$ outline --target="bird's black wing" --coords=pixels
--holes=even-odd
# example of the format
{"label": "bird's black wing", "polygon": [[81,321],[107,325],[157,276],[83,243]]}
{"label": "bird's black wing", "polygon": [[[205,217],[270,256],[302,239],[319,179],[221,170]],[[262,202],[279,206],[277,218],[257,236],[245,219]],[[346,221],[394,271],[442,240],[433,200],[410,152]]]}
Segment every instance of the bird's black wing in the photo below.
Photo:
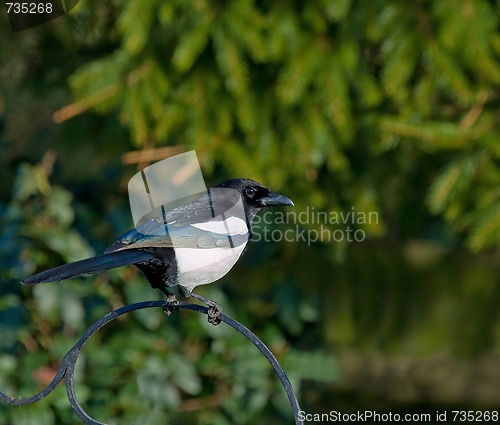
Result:
{"label": "bird's black wing", "polygon": [[[172,248],[176,247],[195,248],[229,247],[234,243],[242,243],[242,241],[231,241],[220,225],[213,231],[207,231],[207,226],[203,229],[196,226],[204,223],[208,224],[222,221],[228,217],[224,213],[230,211],[239,200],[239,194],[234,189],[216,189],[209,191],[193,202],[176,208],[144,223],[124,234],[114,243],[106,249],[105,253],[140,248]],[[247,234],[247,231],[240,231],[241,235]],[[240,215],[245,215],[242,209]]]}

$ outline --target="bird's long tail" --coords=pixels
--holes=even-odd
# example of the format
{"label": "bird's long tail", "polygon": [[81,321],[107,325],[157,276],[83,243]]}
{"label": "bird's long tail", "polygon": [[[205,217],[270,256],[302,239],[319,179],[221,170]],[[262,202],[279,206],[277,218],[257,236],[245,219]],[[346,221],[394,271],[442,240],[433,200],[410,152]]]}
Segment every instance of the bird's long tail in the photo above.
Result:
{"label": "bird's long tail", "polygon": [[34,285],[40,283],[56,281],[77,277],[88,274],[94,274],[98,272],[144,261],[150,260],[153,256],[146,252],[132,249],[117,251],[98,256],[64,265],[53,268],[34,275],[25,279],[21,284],[30,285]]}

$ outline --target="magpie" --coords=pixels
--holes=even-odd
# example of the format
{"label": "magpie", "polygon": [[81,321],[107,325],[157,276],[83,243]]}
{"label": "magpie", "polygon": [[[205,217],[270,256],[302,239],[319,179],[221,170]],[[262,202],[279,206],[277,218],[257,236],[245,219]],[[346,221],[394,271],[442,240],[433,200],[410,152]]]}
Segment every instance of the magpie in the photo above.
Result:
{"label": "magpie", "polygon": [[[221,322],[217,318],[222,312],[221,307],[214,302],[193,292],[194,287],[216,281],[228,273],[247,248],[252,235],[252,222],[257,213],[264,208],[275,206],[294,206],[289,198],[271,191],[255,181],[248,179],[231,179],[209,189],[191,203],[181,205],[167,211],[162,207],[152,219],[144,222],[123,235],[105,250],[104,254],[50,269],[27,278],[21,283],[28,285],[56,281],[92,274],[126,265],[132,264],[139,268],[146,277],[152,287],[161,290],[166,296],[169,305],[176,302],[175,296],[167,288],[177,285],[180,293],[184,298],[191,297],[203,302],[209,306],[209,322],[215,325]],[[171,307],[165,306],[166,314],[171,314]]]}

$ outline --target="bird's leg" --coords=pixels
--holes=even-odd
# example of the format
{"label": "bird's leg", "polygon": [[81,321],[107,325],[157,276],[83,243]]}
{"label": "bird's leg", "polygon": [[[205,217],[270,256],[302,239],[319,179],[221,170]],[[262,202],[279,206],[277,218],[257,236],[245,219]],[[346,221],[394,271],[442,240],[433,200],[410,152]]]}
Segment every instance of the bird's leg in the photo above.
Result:
{"label": "bird's leg", "polygon": [[219,317],[223,312],[221,307],[215,302],[200,295],[196,294],[192,292],[187,294],[181,289],[181,294],[184,296],[193,298],[198,300],[208,305],[209,306],[208,315],[208,322],[215,326],[221,323]]}
{"label": "bird's leg", "polygon": [[177,307],[178,302],[174,294],[168,290],[165,286],[159,288],[166,296],[166,302],[162,307],[164,312],[167,316],[171,315],[174,309],[178,309],[178,305]]}

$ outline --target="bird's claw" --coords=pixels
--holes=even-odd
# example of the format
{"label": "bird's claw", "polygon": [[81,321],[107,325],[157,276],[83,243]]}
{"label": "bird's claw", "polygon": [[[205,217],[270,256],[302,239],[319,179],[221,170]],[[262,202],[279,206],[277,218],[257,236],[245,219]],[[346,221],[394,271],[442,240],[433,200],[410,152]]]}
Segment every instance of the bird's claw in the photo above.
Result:
{"label": "bird's claw", "polygon": [[169,294],[166,298],[166,302],[164,303],[162,307],[164,312],[167,316],[170,316],[174,310],[178,310],[179,300],[178,302],[174,294]]}
{"label": "bird's claw", "polygon": [[185,295],[189,296],[202,302],[209,306],[208,311],[208,322],[215,326],[221,323],[219,317],[222,313],[222,308],[218,304],[211,300],[192,292]]}
{"label": "bird's claw", "polygon": [[222,321],[218,318],[222,313],[222,309],[219,305],[215,304],[217,305],[210,305],[208,311],[208,322],[213,325],[215,326],[219,325]]}

